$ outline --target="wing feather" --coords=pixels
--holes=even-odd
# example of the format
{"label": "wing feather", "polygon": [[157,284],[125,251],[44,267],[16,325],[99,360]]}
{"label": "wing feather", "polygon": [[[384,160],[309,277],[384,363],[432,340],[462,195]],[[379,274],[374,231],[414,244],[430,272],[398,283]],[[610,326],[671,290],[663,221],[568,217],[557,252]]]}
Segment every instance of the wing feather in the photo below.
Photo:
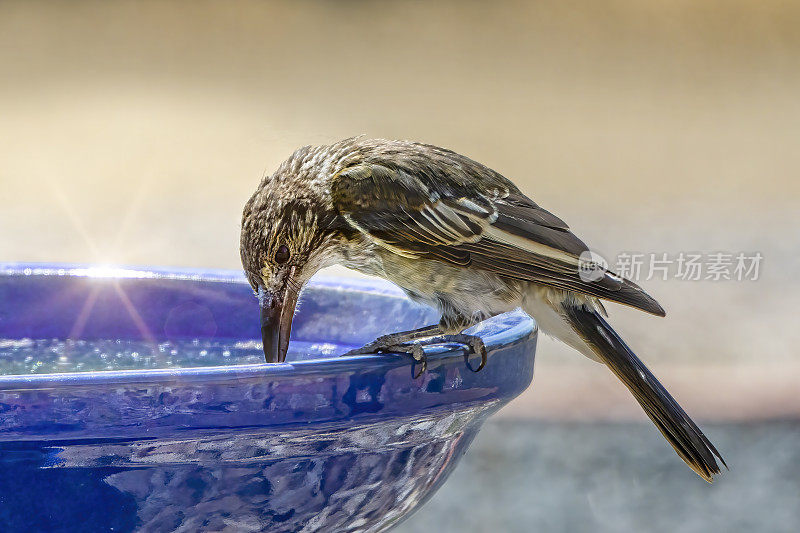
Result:
{"label": "wing feather", "polygon": [[331,196],[336,208],[352,226],[379,245],[403,256],[413,258],[435,258],[457,266],[483,269],[511,279],[528,281],[618,302],[658,315],[664,316],[664,309],[636,284],[606,270],[598,280],[583,280],[579,273],[580,255],[590,248],[572,233],[566,223],[525,196],[504,178],[490,195],[421,177],[411,170],[374,163],[362,163],[344,170],[334,177]]}

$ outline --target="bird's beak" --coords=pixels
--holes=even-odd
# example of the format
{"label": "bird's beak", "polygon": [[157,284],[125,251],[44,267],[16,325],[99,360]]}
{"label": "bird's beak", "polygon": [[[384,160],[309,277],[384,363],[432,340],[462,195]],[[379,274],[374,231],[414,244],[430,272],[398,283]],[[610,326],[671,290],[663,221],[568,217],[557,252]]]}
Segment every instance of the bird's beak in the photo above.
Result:
{"label": "bird's beak", "polygon": [[291,267],[287,280],[277,295],[259,287],[260,321],[265,358],[267,363],[277,363],[284,362],[287,354],[290,335],[294,312],[297,303],[298,293],[294,288],[295,267]]}

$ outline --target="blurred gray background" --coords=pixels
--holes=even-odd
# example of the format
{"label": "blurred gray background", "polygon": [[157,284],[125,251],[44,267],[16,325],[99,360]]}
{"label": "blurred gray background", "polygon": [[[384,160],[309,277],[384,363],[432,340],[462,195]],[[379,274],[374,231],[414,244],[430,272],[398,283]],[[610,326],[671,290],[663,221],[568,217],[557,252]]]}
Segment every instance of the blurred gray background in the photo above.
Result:
{"label": "blurred gray background", "polygon": [[710,487],[687,470],[647,422],[623,387],[604,369],[542,338],[534,386],[489,423],[448,485],[400,530],[624,531],[634,529],[665,531],[794,531],[800,518],[798,433],[800,409],[797,310],[800,303],[800,148],[800,3],[787,1],[565,2],[341,2],[1,1],[0,17],[0,261],[58,261],[238,268],[238,227],[242,206],[260,180],[300,145],[328,143],[352,135],[413,139],[448,147],[477,159],[511,178],[536,201],[568,221],[576,233],[609,259],[620,253],[759,252],[764,256],[758,281],[640,280],[669,312],[665,320],[610,305],[613,322],[691,414],[704,423],[733,470]]}

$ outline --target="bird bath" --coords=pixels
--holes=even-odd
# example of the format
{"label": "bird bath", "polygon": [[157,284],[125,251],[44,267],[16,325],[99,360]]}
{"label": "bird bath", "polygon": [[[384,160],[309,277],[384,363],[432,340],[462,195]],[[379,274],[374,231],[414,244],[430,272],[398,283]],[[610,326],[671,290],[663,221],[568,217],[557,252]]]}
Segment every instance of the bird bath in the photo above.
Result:
{"label": "bird bath", "polygon": [[436,321],[435,312],[409,301],[398,288],[382,281],[326,277],[315,278],[304,291],[295,320],[287,364],[266,365],[261,352],[257,302],[242,275],[232,271],[109,268],[56,265],[0,264],[0,531],[128,531],[132,530],[329,531],[382,530],[400,522],[431,496],[449,475],[487,417],[523,391],[532,380],[536,333],[533,321],[520,312],[498,316],[475,327],[490,351],[487,367],[475,374],[459,347],[431,347],[427,373],[416,379],[409,356],[333,356],[388,332],[418,327]]}

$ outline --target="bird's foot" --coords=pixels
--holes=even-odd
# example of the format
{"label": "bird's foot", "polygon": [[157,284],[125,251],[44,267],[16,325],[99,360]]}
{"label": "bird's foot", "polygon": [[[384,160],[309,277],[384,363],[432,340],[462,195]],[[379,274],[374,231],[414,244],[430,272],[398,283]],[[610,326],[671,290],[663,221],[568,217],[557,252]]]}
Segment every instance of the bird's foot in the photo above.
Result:
{"label": "bird's foot", "polygon": [[[488,355],[486,347],[480,336],[465,334],[459,334],[441,335],[430,338],[426,341],[431,344],[455,344],[463,346],[465,349],[464,359],[468,368],[474,372],[478,372],[484,368],[488,359]],[[473,369],[469,360],[471,355],[480,355],[481,361],[477,368]]]}
{"label": "bird's foot", "polygon": [[[427,370],[427,357],[422,346],[416,342],[411,342],[406,332],[381,336],[374,341],[360,348],[346,352],[343,356],[374,354],[383,353],[397,353],[410,355],[420,366],[418,373],[412,371],[415,380]],[[488,358],[487,350],[481,338],[477,336],[464,334],[440,334],[438,335],[426,335],[425,337],[415,336],[414,341],[424,340],[426,345],[437,344],[456,344],[465,347],[465,361],[469,369],[476,373],[484,368]],[[481,361],[477,368],[473,369],[469,360],[470,356],[475,354],[480,355]]]}
{"label": "bird's foot", "polygon": [[[420,377],[427,369],[427,356],[420,344],[413,342],[398,342],[398,334],[392,334],[380,337],[374,341],[360,348],[355,349],[343,354],[343,356],[362,355],[385,353],[397,353],[410,355],[414,360],[415,364],[412,368],[413,379]],[[419,364],[419,371],[415,372],[414,368]]]}

